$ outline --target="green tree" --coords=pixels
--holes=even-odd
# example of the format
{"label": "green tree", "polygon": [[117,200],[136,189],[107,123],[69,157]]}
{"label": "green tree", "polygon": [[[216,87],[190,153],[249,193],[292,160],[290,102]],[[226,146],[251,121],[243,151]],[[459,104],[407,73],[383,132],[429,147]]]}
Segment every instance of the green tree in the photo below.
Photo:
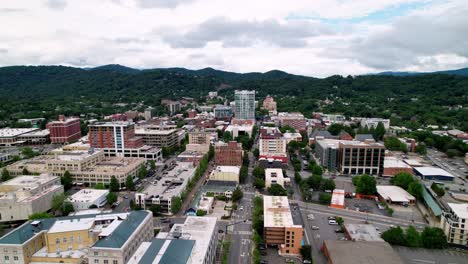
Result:
{"label": "green tree", "polygon": [[410,184],[416,181],[411,174],[410,174],[406,172],[402,172],[397,174],[392,178],[390,179],[390,183],[394,185],[398,186],[406,190],[407,190]]}
{"label": "green tree", "polygon": [[339,134],[344,128],[345,127],[341,124],[335,123],[331,125],[330,125],[327,130],[333,135],[335,136],[339,135]]}
{"label": "green tree", "polygon": [[1,178],[2,181],[4,182],[9,180],[12,179],[12,178],[9,172],[5,167],[2,171]]}
{"label": "green tree", "polygon": [[328,204],[330,203],[332,198],[331,194],[327,193],[320,193],[319,198],[319,202],[322,204]]}
{"label": "green tree", "polygon": [[435,183],[432,183],[431,188],[439,197],[441,197],[445,195],[445,191],[444,188],[440,187],[439,184]]}
{"label": "green tree", "polygon": [[391,245],[395,245],[406,246],[407,244],[405,237],[405,235],[403,230],[401,227],[397,226],[398,227],[393,227],[382,233],[381,237],[387,242],[391,244]]}
{"label": "green tree", "polygon": [[196,212],[196,216],[204,216],[208,213],[206,211],[198,209]]}
{"label": "green tree", "polygon": [[149,162],[151,170],[155,170],[156,169],[156,165],[154,160],[150,160]]}
{"label": "green tree", "polygon": [[223,134],[223,141],[227,143],[228,142],[233,140],[231,133],[229,131],[225,131]]}
{"label": "green tree", "polygon": [[434,249],[440,249],[448,247],[447,238],[443,230],[439,228],[435,227],[425,227],[425,228],[421,234],[421,237],[422,243],[425,248]]}
{"label": "green tree", "polygon": [[323,175],[323,170],[321,166],[317,165],[315,165],[312,170],[312,174],[315,175]]}
{"label": "green tree", "polygon": [[248,176],[248,167],[244,165],[243,165],[240,170],[240,177],[239,179],[241,183],[245,182],[245,181]]}
{"label": "green tree", "polygon": [[26,167],[24,169],[23,167],[22,174],[25,175],[31,175],[31,174]]}
{"label": "green tree", "polygon": [[52,197],[52,209],[55,213],[56,212],[61,210],[64,203],[66,199],[67,198],[65,194],[61,193],[62,194],[57,194]]}
{"label": "green tree", "polygon": [[31,220],[36,220],[49,218],[53,218],[53,215],[49,214],[51,213],[44,212],[38,212],[40,213],[36,213],[29,215],[28,219]]}
{"label": "green tree", "polygon": [[422,245],[421,236],[414,226],[409,226],[407,230],[406,231],[405,237],[406,241],[406,245],[409,247],[416,247],[414,248],[421,247]]}
{"label": "green tree", "polygon": [[401,142],[397,137],[386,137],[384,140],[385,147],[389,150],[394,151],[401,151],[405,152],[407,151],[407,147],[405,143]]}
{"label": "green tree", "polygon": [[287,196],[287,191],[281,185],[277,184],[272,184],[268,189],[269,194],[273,196]]}
{"label": "green tree", "polygon": [[106,187],[104,183],[97,183],[94,187],[94,189],[98,189],[102,190],[106,189]]}
{"label": "green tree", "polygon": [[415,151],[415,152],[420,154],[422,155],[426,155],[427,153],[427,149],[426,144],[422,143],[420,143],[416,146]]}
{"label": "green tree", "polygon": [[337,221],[338,225],[343,226],[344,222],[344,219],[341,217],[336,217],[336,223]]}
{"label": "green tree", "polygon": [[239,201],[243,198],[243,193],[242,191],[238,186],[234,191],[232,195],[232,199],[234,202],[238,202]]}
{"label": "green tree", "polygon": [[265,177],[265,170],[264,168],[260,166],[256,166],[253,170],[252,175],[253,173],[253,176],[257,178],[264,179]]}
{"label": "green tree", "polygon": [[419,182],[415,181],[415,182],[410,183],[407,190],[408,192],[409,193],[418,199],[421,199],[422,197],[423,192],[423,188],[421,184]]}
{"label": "green tree", "polygon": [[255,158],[259,158],[259,150],[260,149],[256,148],[253,150],[253,154]]}
{"label": "green tree", "polygon": [[158,204],[154,204],[150,206],[149,209],[153,214],[154,217],[156,217],[160,215],[161,211],[161,206]]}
{"label": "green tree", "polygon": [[110,183],[109,188],[111,192],[118,192],[120,189],[120,185],[116,177],[112,175]]}
{"label": "green tree", "polygon": [[294,177],[294,181],[298,184],[300,184],[302,180],[302,178],[299,172],[295,172]]}
{"label": "green tree", "polygon": [[210,143],[208,155],[208,160],[212,160],[215,154],[215,150],[213,145],[211,144]]}
{"label": "green tree", "polygon": [[368,195],[371,195],[376,194],[377,191],[376,186],[376,181],[374,177],[365,174],[360,176],[356,186],[356,193]]}
{"label": "green tree", "polygon": [[133,179],[134,178],[130,175],[128,176],[127,176],[125,185],[128,190],[133,190],[131,191],[135,190],[135,185]]}
{"label": "green tree", "polygon": [[61,183],[64,187],[65,190],[69,190],[72,187],[73,181],[72,177],[69,171],[67,170],[66,170],[61,178]]}
{"label": "green tree", "polygon": [[106,195],[106,199],[109,204],[115,204],[113,203],[117,202],[118,197],[116,193],[114,192],[110,192]]}
{"label": "green tree", "polygon": [[323,182],[323,189],[326,190],[331,190],[331,191],[335,189],[336,186],[334,180],[332,179],[324,179]]}
{"label": "green tree", "polygon": [[139,169],[138,174],[139,179],[144,179],[147,175],[148,174],[147,170],[146,165],[141,165]]}
{"label": "green tree", "polygon": [[312,250],[310,245],[303,245],[300,250],[300,253],[303,259],[306,260],[312,260]]}
{"label": "green tree", "polygon": [[71,202],[65,201],[64,201],[62,205],[61,210],[62,214],[65,216],[69,215],[70,213],[75,211],[73,206]]}
{"label": "green tree", "polygon": [[382,122],[379,122],[375,130],[374,131],[373,136],[375,140],[382,140],[384,135],[385,135],[386,131],[384,126]]}
{"label": "green tree", "polygon": [[34,157],[38,155],[40,153],[35,152],[32,148],[28,147],[26,147],[21,150],[21,154],[26,158],[29,159]]}
{"label": "green tree", "polygon": [[311,188],[315,190],[316,190],[320,189],[321,185],[321,183],[323,179],[321,175],[313,175],[307,178],[307,182],[310,187]]}
{"label": "green tree", "polygon": [[258,189],[261,189],[265,188],[265,181],[263,179],[259,178],[255,178],[253,183],[254,187]]}
{"label": "green tree", "polygon": [[171,200],[171,210],[172,214],[176,214],[181,210],[182,204],[182,199],[178,196],[173,196]]}

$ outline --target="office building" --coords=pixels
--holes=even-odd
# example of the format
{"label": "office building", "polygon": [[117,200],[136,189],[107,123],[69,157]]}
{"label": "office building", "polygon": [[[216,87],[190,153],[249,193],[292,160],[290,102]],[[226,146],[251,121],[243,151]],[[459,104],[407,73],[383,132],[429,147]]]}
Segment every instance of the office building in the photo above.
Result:
{"label": "office building", "polygon": [[157,237],[150,242],[143,242],[129,261],[128,264],[168,263],[175,264],[181,263],[204,264],[210,264],[215,263],[216,259],[217,237],[217,219],[213,217],[206,217],[188,216],[183,224],[175,224],[169,232],[160,232]]}
{"label": "office building", "polygon": [[45,212],[52,208],[52,199],[54,195],[62,194],[64,189],[60,182],[60,178],[49,174],[42,174],[37,176],[24,175],[18,176],[10,180],[0,184],[0,222],[16,221],[21,220],[26,220],[31,214]]}
{"label": "office building", "polygon": [[213,132],[206,129],[194,129],[193,131],[189,132],[188,133],[188,143],[191,144],[209,144],[214,141],[217,140],[217,132]]}
{"label": "office building", "polygon": [[168,111],[171,116],[181,111],[181,103],[178,101],[168,101],[166,104]]}
{"label": "office building", "polygon": [[148,211],[133,211],[128,213],[77,215],[73,216],[29,221],[0,238],[0,259],[5,263],[17,264],[42,263],[89,263],[112,264],[126,264],[142,242],[151,241],[154,234],[152,213]]}
{"label": "office building", "polygon": [[236,119],[255,119],[255,91],[241,90],[236,90],[235,93],[235,115]]}
{"label": "office building", "polygon": [[2,128],[0,131],[0,146],[13,146],[28,145],[32,145],[45,144],[49,142],[49,137],[50,133],[49,130],[41,130],[38,128]]}
{"label": "office building", "polygon": [[135,124],[132,122],[97,122],[89,125],[89,133],[88,138],[90,147],[102,149],[107,156],[139,157],[158,161],[162,159],[162,152],[160,148],[144,144],[142,137],[135,136]]}
{"label": "office building", "polygon": [[260,129],[259,146],[259,158],[271,159],[280,160],[284,163],[288,162],[287,154],[287,150],[286,139],[282,135],[278,128],[274,127],[263,127]]}
{"label": "office building", "polygon": [[277,184],[283,187],[287,187],[290,183],[290,178],[286,176],[283,174],[283,170],[279,168],[266,168],[265,171],[265,185],[268,189],[273,184]]}
{"label": "office building", "polygon": [[45,126],[50,132],[50,143],[70,143],[77,140],[81,138],[81,133],[80,118],[76,117],[70,117],[68,118],[62,115],[59,115],[58,120],[50,122]]}
{"label": "office building", "polygon": [[217,166],[216,168],[212,170],[209,176],[209,180],[211,181],[215,181],[232,182],[239,183],[240,167],[236,166]]}
{"label": "office building", "polygon": [[223,120],[230,119],[233,115],[232,108],[229,106],[220,105],[216,105],[216,106],[213,111],[214,111],[215,118],[219,120],[219,119]]}
{"label": "office building", "polygon": [[279,112],[277,116],[273,116],[272,119],[277,125],[282,127],[287,126],[291,127],[298,131],[305,131],[307,127],[307,121],[302,113],[296,112],[288,113],[290,112]]}
{"label": "office building", "polygon": [[264,100],[262,104],[262,108],[268,111],[270,115],[275,115],[277,112],[277,104],[274,99],[274,98],[268,95]]}
{"label": "office building", "polygon": [[390,119],[374,118],[361,118],[360,122],[360,126],[363,127],[368,127],[368,129],[374,128],[374,129],[379,125],[377,124],[382,123],[384,126],[385,130],[388,130],[390,126]]}
{"label": "office building", "polygon": [[153,107],[149,107],[147,108],[146,108],[144,112],[144,117],[146,121],[147,119],[147,121],[152,119],[153,115],[154,109]]}
{"label": "office building", "polygon": [[162,214],[172,215],[172,197],[179,197],[186,188],[188,182],[192,179],[195,174],[196,168],[192,162],[178,162],[176,166],[171,170],[167,171],[167,174],[164,174],[161,179],[156,180],[150,184],[147,185],[142,191],[135,194],[135,203],[141,206],[142,208],[147,209],[156,204],[160,205]]}
{"label": "office building", "polygon": [[385,150],[385,146],[379,143],[369,142],[369,143],[353,141],[342,141],[338,143],[337,169],[341,174],[358,175],[366,174],[371,175],[382,175],[384,166]]}
{"label": "office building", "polygon": [[464,247],[468,247],[468,203],[457,204],[453,203],[448,203],[449,211],[443,212],[440,225],[447,237],[448,243]]}
{"label": "office building", "polygon": [[219,166],[242,166],[242,162],[243,150],[241,144],[235,141],[231,141],[227,143],[221,142],[217,142],[214,147],[215,151],[215,164]]}
{"label": "office building", "polygon": [[109,190],[93,189],[82,189],[69,197],[69,200],[72,204],[75,210],[75,211],[84,210],[90,209],[91,207],[95,207],[99,208],[104,206],[106,204],[107,200],[106,196],[109,194]]}
{"label": "office building", "polygon": [[395,157],[385,157],[384,164],[384,170],[382,176],[391,177],[392,177],[399,173],[405,173],[414,174],[413,172],[413,168],[402,160],[398,159]]}
{"label": "office building", "polygon": [[103,150],[76,150],[68,151],[61,149],[56,149],[49,154],[35,157],[31,159],[21,160],[12,164],[7,167],[8,171],[13,175],[20,175],[25,168],[32,173],[50,173],[56,176],[63,176],[64,172],[68,171],[76,183],[84,184],[85,183],[93,186],[99,183],[109,185],[112,176],[115,176],[120,184],[124,184],[127,177],[129,176],[136,178],[140,167],[145,163],[145,159],[141,158],[111,157],[105,157]]}
{"label": "office building", "polygon": [[230,132],[233,138],[235,138],[242,135],[247,135],[250,137],[251,137],[253,132],[254,124],[230,124],[225,130],[225,131]]}
{"label": "office building", "polygon": [[267,245],[274,245],[278,247],[279,253],[281,255],[299,255],[303,237],[303,226],[294,222],[291,213],[287,196],[269,196],[263,195],[264,213],[264,240]]}
{"label": "office building", "polygon": [[178,130],[175,125],[159,124],[161,125],[148,125],[138,126],[135,130],[135,136],[142,138],[145,145],[154,146],[159,148],[168,147],[173,147],[179,145],[179,128]]}

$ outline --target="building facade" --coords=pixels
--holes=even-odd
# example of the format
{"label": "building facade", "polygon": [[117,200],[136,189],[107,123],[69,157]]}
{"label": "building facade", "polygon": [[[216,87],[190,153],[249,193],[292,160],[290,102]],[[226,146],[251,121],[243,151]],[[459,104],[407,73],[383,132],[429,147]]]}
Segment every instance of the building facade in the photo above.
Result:
{"label": "building facade", "polygon": [[109,190],[91,189],[82,189],[69,197],[69,200],[72,204],[76,212],[77,211],[82,210],[86,210],[93,206],[99,208],[105,205],[107,201],[107,195],[109,194]]}
{"label": "building facade", "polygon": [[385,154],[385,146],[379,143],[368,143],[352,141],[348,141],[339,143],[337,163],[338,163],[338,169],[341,174],[356,175],[366,174],[371,175],[377,175],[381,176],[383,174]]}
{"label": "building facade", "polygon": [[468,203],[457,204],[453,203],[448,203],[449,211],[443,212],[440,225],[447,237],[448,243],[465,247],[468,247]]}
{"label": "building facade", "polygon": [[214,114],[216,119],[220,119],[224,120],[229,119],[233,116],[232,108],[230,106],[218,105],[214,108]]}
{"label": "building facade", "polygon": [[232,182],[239,183],[240,167],[236,166],[218,166],[210,173],[209,178],[209,180],[220,181],[226,182],[227,181]]}
{"label": "building facade", "polygon": [[76,117],[72,117],[68,118],[60,114],[57,121],[53,121],[48,123],[46,127],[50,132],[50,143],[69,143],[77,140],[81,138],[80,118]]}
{"label": "building facade", "polygon": [[266,168],[265,171],[265,185],[268,189],[273,184],[279,184],[280,186],[285,187],[289,185],[290,183],[290,178],[285,176],[282,169],[278,168]]}
{"label": "building facade", "polygon": [[286,139],[282,135],[278,128],[274,127],[263,127],[260,129],[259,146],[259,158],[271,159],[275,159],[280,160],[284,163],[288,162],[287,154],[287,150]]}
{"label": "building facade", "polygon": [[236,119],[255,119],[255,91],[241,90],[236,90],[235,93],[235,115]]}
{"label": "building facade", "polygon": [[216,143],[214,148],[215,150],[215,164],[219,166],[242,166],[242,161],[243,153],[242,144],[235,142],[237,141],[232,141],[227,143],[221,142]]}
{"label": "building facade", "polygon": [[178,130],[175,125],[151,125],[147,126],[142,126],[138,127],[135,131],[135,136],[143,138],[143,144],[160,148],[165,147],[173,147],[179,145],[179,137]]}
{"label": "building facade", "polygon": [[264,99],[264,100],[262,104],[262,108],[266,110],[268,110],[269,114],[276,114],[277,112],[277,104],[274,99],[274,98],[269,95]]}

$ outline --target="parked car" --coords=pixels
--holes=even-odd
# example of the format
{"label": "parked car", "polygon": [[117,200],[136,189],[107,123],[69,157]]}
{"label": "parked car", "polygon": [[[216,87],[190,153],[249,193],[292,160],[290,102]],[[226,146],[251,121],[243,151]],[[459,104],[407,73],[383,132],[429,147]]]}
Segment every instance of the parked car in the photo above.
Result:
{"label": "parked car", "polygon": [[263,250],[260,250],[260,255],[265,256],[267,255],[267,251]]}
{"label": "parked car", "polygon": [[307,220],[315,220],[315,218],[313,214],[308,214],[307,218],[309,219]]}
{"label": "parked car", "polygon": [[329,225],[337,225],[339,224],[335,221],[337,220],[330,220],[328,221]]}
{"label": "parked car", "polygon": [[319,227],[317,226],[312,226],[311,229],[314,230],[319,230]]}
{"label": "parked car", "polygon": [[263,259],[261,261],[260,259],[260,264],[268,264],[268,261]]}
{"label": "parked car", "polygon": [[335,229],[335,233],[344,233],[343,229],[341,228],[337,228],[339,229]]}
{"label": "parked car", "polygon": [[332,216],[330,216],[326,219],[331,220],[336,220],[336,217]]}

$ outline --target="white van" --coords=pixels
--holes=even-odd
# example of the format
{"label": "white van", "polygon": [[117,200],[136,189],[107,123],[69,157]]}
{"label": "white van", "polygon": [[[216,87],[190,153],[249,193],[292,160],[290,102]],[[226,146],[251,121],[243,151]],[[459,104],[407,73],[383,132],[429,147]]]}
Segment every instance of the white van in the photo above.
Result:
{"label": "white van", "polygon": [[338,225],[338,222],[337,224],[336,220],[331,219],[329,220],[328,221],[329,225]]}

